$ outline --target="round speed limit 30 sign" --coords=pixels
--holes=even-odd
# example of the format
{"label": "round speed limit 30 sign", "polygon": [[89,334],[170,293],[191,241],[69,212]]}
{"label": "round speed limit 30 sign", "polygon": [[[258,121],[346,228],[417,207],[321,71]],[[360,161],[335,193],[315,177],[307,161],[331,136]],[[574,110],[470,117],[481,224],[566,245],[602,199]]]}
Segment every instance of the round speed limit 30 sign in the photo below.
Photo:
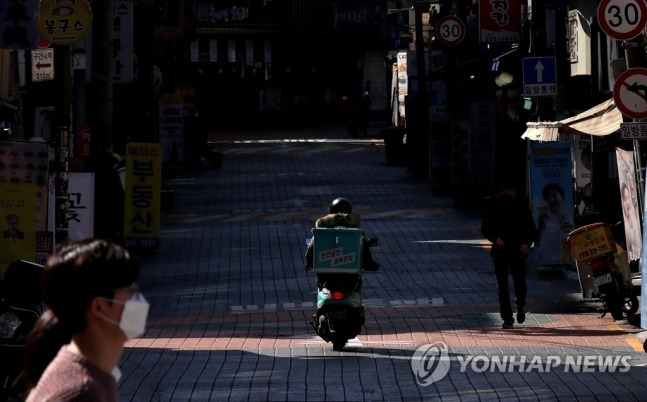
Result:
{"label": "round speed limit 30 sign", "polygon": [[442,43],[448,46],[452,46],[460,44],[465,37],[466,29],[465,25],[460,18],[453,16],[445,16],[439,20],[436,26],[436,38]]}
{"label": "round speed limit 30 sign", "polygon": [[599,5],[597,11],[597,15],[600,27],[606,34],[612,38],[619,40],[627,40],[632,39],[639,35],[647,23],[647,5],[644,0],[602,0]]}

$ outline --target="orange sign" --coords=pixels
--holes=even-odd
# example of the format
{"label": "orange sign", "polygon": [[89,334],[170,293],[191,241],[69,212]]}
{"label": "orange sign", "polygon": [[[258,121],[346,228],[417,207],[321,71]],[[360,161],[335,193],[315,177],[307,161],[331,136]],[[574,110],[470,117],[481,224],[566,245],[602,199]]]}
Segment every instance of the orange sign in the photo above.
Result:
{"label": "orange sign", "polygon": [[85,0],[41,0],[39,3],[38,28],[39,33],[47,40],[56,45],[70,45],[75,43],[86,35],[90,31],[92,17],[89,3]]}

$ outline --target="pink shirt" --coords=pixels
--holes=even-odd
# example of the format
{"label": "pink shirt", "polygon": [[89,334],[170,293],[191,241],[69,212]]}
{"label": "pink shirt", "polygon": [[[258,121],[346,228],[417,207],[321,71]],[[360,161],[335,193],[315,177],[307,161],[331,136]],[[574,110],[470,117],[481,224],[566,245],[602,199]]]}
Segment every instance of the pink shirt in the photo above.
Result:
{"label": "pink shirt", "polygon": [[36,386],[30,393],[27,399],[28,402],[62,401],[93,402],[117,402],[117,384],[114,377],[99,368],[82,355],[73,353],[68,350],[69,345],[65,345],[60,350],[57,355],[47,367]]}

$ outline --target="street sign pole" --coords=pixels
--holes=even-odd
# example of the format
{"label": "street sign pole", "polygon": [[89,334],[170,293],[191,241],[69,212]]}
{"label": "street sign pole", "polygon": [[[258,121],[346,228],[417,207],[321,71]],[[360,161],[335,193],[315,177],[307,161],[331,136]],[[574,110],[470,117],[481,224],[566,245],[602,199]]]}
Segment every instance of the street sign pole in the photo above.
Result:
{"label": "street sign pole", "polygon": [[69,135],[71,99],[72,88],[71,79],[70,46],[66,45],[55,46],[54,54],[55,62],[55,73],[58,90],[62,96],[57,97],[57,103],[55,107],[54,121],[55,135],[55,163],[56,167],[55,186],[55,243],[59,244],[66,241],[69,237],[69,228],[67,218],[69,204],[68,195],[68,183],[69,171],[68,167],[69,151]]}

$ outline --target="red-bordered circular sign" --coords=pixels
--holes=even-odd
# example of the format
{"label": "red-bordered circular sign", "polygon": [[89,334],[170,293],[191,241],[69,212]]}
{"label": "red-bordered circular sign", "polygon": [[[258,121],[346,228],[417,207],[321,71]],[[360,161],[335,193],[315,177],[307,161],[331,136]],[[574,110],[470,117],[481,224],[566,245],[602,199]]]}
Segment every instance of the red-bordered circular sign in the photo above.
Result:
{"label": "red-bordered circular sign", "polygon": [[623,72],[616,80],[613,90],[613,96],[615,104],[622,114],[628,117],[636,119],[642,119],[647,118],[647,68],[632,68]]}
{"label": "red-bordered circular sign", "polygon": [[597,11],[597,16],[600,27],[606,34],[612,38],[619,40],[627,40],[632,39],[639,35],[647,23],[647,5],[644,0],[602,0],[599,5]]}
{"label": "red-bordered circular sign", "polygon": [[463,22],[460,18],[453,16],[445,16],[439,20],[436,26],[436,38],[442,43],[448,46],[453,46],[461,43],[465,36],[466,30],[465,24]]}

